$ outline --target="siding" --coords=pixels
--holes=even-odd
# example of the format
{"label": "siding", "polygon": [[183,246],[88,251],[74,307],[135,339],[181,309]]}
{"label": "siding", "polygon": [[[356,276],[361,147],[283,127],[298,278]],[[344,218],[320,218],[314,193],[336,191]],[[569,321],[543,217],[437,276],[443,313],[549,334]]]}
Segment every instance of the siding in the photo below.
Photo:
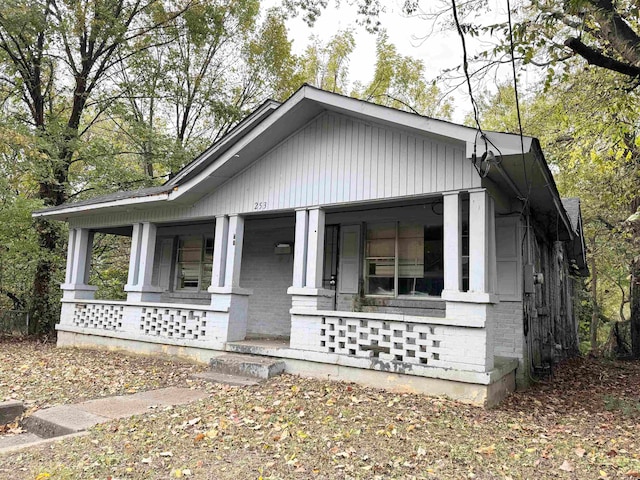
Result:
{"label": "siding", "polygon": [[175,206],[170,203],[146,212],[141,210],[103,215],[96,214],[71,220],[74,226],[83,227],[132,224],[137,221],[168,221],[209,218],[215,215],[285,210],[316,205],[338,204],[388,198],[401,198],[453,190],[481,187],[480,180],[470,161],[465,159],[465,143],[449,143],[426,136],[365,122],[336,113],[323,113],[307,124],[193,206]]}
{"label": "siding", "polygon": [[464,144],[453,145],[366,123],[344,116],[326,113],[318,117],[197,204],[193,209],[200,215],[213,215],[227,213],[245,213],[257,210],[280,210],[309,206],[418,195],[480,186],[479,179],[470,162],[464,158]]}

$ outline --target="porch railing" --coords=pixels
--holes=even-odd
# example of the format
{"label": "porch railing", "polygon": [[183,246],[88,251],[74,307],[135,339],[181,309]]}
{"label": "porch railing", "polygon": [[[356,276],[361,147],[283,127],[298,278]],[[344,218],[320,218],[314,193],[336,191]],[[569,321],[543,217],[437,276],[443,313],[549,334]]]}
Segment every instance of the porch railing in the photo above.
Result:
{"label": "porch railing", "polygon": [[480,372],[491,370],[493,366],[493,354],[491,344],[487,342],[487,329],[482,327],[469,327],[443,324],[445,319],[431,319],[435,322],[430,324],[428,316],[422,321],[402,319],[403,315],[385,314],[369,314],[362,312],[314,311],[292,312],[291,348],[334,354],[340,354],[383,361],[390,361],[431,367],[450,368]]}
{"label": "porch railing", "polygon": [[217,323],[221,323],[220,315],[226,315],[226,311],[212,306],[204,305],[173,304],[140,302],[94,300],[63,300],[61,319],[58,329],[116,336],[118,332],[143,339],[160,339],[172,341],[186,341],[199,343],[208,342],[219,342],[223,332],[217,329]]}

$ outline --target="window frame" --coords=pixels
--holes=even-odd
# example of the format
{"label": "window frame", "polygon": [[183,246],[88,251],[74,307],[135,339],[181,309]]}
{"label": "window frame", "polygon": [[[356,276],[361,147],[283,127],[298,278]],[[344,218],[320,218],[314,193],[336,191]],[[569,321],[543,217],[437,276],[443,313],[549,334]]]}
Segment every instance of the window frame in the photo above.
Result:
{"label": "window frame", "polygon": [[[363,262],[362,268],[364,285],[363,291],[365,297],[408,300],[437,300],[441,299],[441,295],[433,295],[427,294],[423,295],[399,294],[400,282],[400,235],[401,223],[406,223],[411,224],[411,221],[405,220],[393,220],[391,221],[369,222],[364,222],[364,246],[362,254]],[[368,233],[371,226],[379,225],[394,224],[395,228],[394,249],[394,273],[393,277],[388,277],[393,279],[393,294],[384,294],[368,293],[369,286],[368,283],[370,276],[368,272],[370,260],[383,257],[368,255],[369,251],[369,243]],[[429,228],[430,225],[417,223],[423,230]],[[426,241],[423,233],[423,241],[422,248],[424,248]],[[444,253],[444,237],[442,240],[442,249]],[[423,272],[426,260],[423,257]],[[444,229],[444,225],[431,225],[440,227]],[[444,265],[443,267],[443,276],[444,274]]]}
{"label": "window frame", "polygon": [[[214,240],[213,236],[202,234],[186,234],[175,236],[175,257],[174,268],[175,270],[173,292],[190,292],[195,293],[206,292],[211,284],[211,277],[213,258]],[[189,262],[180,261],[181,246],[181,242],[189,238],[199,238],[200,242],[199,253],[197,286],[182,286],[181,271],[180,264],[189,263],[195,264],[195,261]],[[210,259],[206,253],[209,249],[207,243],[210,242]],[[191,247],[192,252],[196,247]],[[207,278],[204,277],[208,274]]]}

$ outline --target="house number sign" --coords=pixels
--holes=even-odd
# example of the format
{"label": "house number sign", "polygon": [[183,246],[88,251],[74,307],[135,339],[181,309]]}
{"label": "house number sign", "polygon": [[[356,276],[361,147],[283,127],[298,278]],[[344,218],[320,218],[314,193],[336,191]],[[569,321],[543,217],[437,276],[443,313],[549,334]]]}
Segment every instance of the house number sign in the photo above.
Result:
{"label": "house number sign", "polygon": [[266,202],[254,202],[254,211],[266,210],[268,205],[268,203]]}

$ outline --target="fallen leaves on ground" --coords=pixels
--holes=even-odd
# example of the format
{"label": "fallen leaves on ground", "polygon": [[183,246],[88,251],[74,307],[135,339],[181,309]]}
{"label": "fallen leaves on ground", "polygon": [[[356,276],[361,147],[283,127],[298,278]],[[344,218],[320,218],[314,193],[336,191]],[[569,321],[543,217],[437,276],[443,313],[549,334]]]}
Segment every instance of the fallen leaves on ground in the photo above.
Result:
{"label": "fallen leaves on ground", "polygon": [[[210,398],[185,406],[151,410],[148,414],[100,425],[87,436],[0,457],[0,478],[31,479],[45,472],[53,479],[99,478],[140,479],[192,478],[241,479],[460,479],[585,478],[622,479],[640,478],[640,414],[629,408],[613,408],[640,402],[640,363],[576,359],[563,365],[551,380],[509,397],[498,409],[487,410],[440,398],[382,391],[353,384],[306,379],[284,374],[258,386],[240,388],[199,384],[210,391]],[[78,354],[76,366],[82,366],[83,357]],[[138,357],[122,357],[134,364]]]}
{"label": "fallen leaves on ground", "polygon": [[[109,396],[128,394],[170,386],[185,386],[190,374],[205,370],[203,366],[148,356],[135,356],[101,350],[85,350],[66,348],[56,348],[54,344],[27,340],[13,340],[0,337],[0,402],[10,400],[20,400],[24,402],[27,415],[38,409],[54,405],[79,402],[85,400]],[[0,435],[23,433],[17,424],[0,425]]]}

